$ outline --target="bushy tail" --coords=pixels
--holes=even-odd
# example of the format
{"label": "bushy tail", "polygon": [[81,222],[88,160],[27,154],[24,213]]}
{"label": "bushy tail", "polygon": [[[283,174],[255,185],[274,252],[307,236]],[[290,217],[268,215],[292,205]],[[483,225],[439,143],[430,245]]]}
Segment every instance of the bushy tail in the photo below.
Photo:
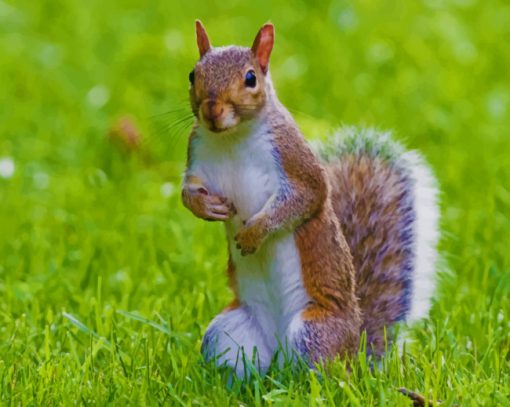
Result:
{"label": "bushy tail", "polygon": [[367,342],[378,354],[384,350],[384,327],[391,328],[393,323],[404,320],[410,322],[427,315],[435,285],[435,272],[437,256],[436,248],[439,236],[438,227],[439,217],[436,182],[429,168],[418,153],[405,150],[400,144],[392,140],[389,133],[378,132],[372,129],[361,129],[346,127],[336,132],[327,143],[317,144],[317,151],[327,165],[331,181],[333,205],[351,250],[356,271],[357,293],[363,314],[363,327],[367,333]]}

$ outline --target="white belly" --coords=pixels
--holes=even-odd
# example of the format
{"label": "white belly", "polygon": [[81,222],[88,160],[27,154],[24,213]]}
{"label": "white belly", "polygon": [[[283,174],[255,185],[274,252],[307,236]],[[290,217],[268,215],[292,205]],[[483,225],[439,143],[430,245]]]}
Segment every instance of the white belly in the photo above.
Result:
{"label": "white belly", "polygon": [[241,301],[249,307],[265,331],[268,340],[278,340],[287,327],[292,316],[304,308],[309,300],[302,283],[300,258],[292,232],[279,232],[268,238],[255,254],[241,256],[233,238],[242,225],[242,221],[247,220],[262,209],[269,198],[278,192],[283,178],[280,167],[276,161],[271,137],[263,128],[259,128],[256,132],[232,141],[214,138],[209,135],[200,136],[194,146],[193,162],[200,164],[193,168],[194,174],[203,179],[211,193],[223,196],[232,201],[237,210],[237,215],[226,223],[226,230],[233,261],[235,265],[239,296]]}
{"label": "white belly", "polygon": [[193,145],[193,157],[191,167],[191,172],[203,180],[210,193],[228,198],[233,203],[237,210],[237,214],[229,223],[239,228],[237,223],[250,218],[260,210],[272,195],[276,193],[280,187],[281,176],[273,154],[274,148],[271,136],[263,126],[259,126],[255,131],[246,135],[232,135],[224,137],[220,135],[203,134],[199,133]]}
{"label": "white belly", "polygon": [[293,234],[286,232],[272,237],[253,255],[241,256],[234,243],[230,242],[231,253],[235,264],[239,296],[243,303],[247,304],[253,312],[266,333],[268,340],[282,337],[294,315],[304,309],[309,299],[304,289],[302,281],[300,260]]}

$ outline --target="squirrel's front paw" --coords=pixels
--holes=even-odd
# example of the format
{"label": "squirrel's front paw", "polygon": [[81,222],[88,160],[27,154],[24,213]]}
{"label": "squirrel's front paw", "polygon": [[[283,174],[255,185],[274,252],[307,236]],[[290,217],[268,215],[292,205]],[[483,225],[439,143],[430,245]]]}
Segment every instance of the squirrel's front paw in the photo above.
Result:
{"label": "squirrel's front paw", "polygon": [[245,256],[246,255],[254,253],[258,249],[262,243],[265,237],[265,230],[263,222],[259,219],[254,221],[248,220],[234,238],[237,243],[237,248],[241,250],[241,255]]}
{"label": "squirrel's front paw", "polygon": [[183,200],[185,204],[197,217],[211,221],[224,221],[229,219],[236,214],[235,206],[225,198],[210,194],[204,186],[193,186],[183,188]]}

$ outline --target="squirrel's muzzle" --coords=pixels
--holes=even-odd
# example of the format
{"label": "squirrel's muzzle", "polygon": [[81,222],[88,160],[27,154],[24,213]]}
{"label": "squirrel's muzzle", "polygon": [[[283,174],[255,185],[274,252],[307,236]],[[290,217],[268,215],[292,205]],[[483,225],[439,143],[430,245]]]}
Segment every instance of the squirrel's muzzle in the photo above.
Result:
{"label": "squirrel's muzzle", "polygon": [[199,118],[212,132],[221,132],[236,126],[239,122],[240,118],[236,115],[235,110],[232,104],[221,101],[217,99],[206,99],[201,102],[199,113]]}

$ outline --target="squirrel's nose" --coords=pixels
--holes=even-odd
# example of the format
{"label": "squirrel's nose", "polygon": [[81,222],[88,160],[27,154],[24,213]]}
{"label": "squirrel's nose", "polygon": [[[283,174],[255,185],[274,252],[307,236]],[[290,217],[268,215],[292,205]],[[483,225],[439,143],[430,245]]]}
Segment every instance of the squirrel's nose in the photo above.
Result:
{"label": "squirrel's nose", "polygon": [[205,100],[202,105],[202,107],[203,113],[205,117],[211,120],[214,120],[218,118],[222,115],[224,111],[224,107],[223,103],[219,103],[218,101],[209,99],[211,100]]}

